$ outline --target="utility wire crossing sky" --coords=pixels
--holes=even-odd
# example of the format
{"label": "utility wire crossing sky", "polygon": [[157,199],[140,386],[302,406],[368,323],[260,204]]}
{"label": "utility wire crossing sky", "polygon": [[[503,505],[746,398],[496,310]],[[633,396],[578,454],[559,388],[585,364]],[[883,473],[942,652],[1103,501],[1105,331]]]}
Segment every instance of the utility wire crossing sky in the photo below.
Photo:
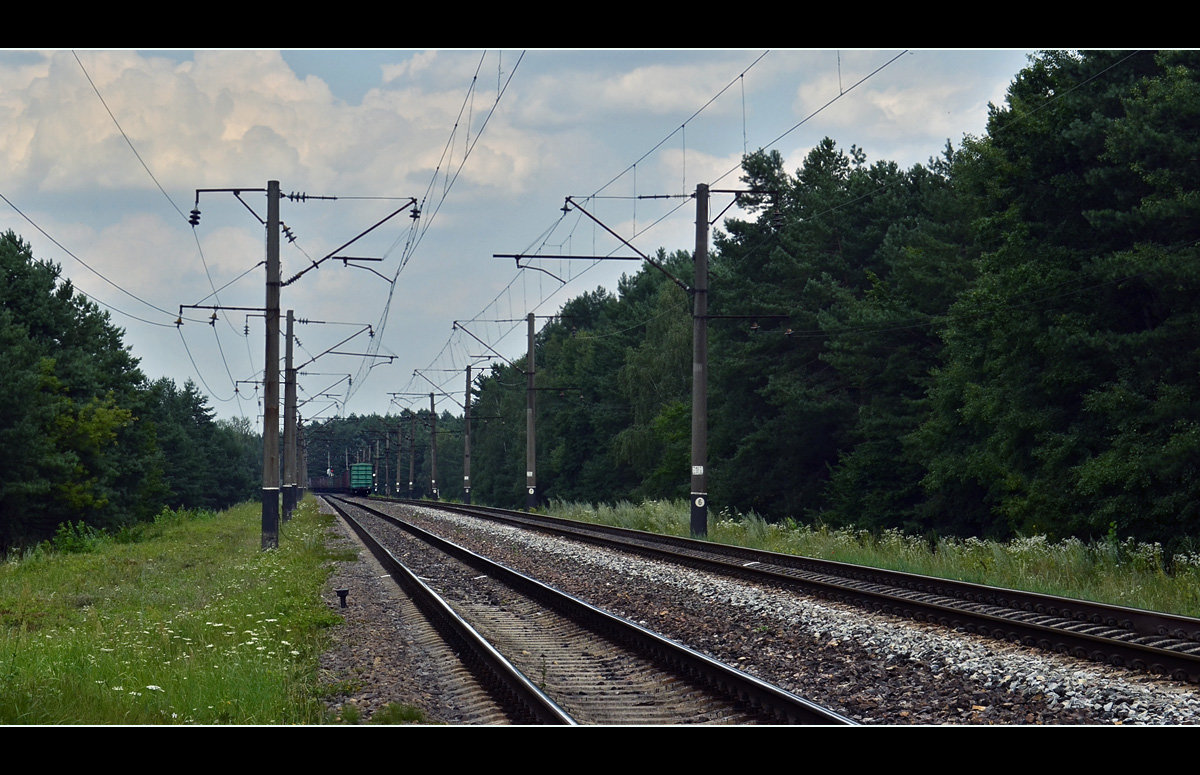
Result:
{"label": "utility wire crossing sky", "polygon": [[[524,355],[526,315],[551,316],[565,301],[602,286],[614,292],[621,274],[640,270],[638,262],[572,259],[513,260],[514,255],[596,256],[640,254],[694,249],[695,185],[737,188],[742,155],[763,148],[780,152],[792,174],[822,137],[908,169],[985,130],[989,102],[1002,106],[1006,89],[1032,53],[1021,50],[636,50],[253,51],[0,50],[0,227],[31,242],[35,257],[57,263],[76,288],[107,310],[148,378],[196,382],[219,416],[261,424],[264,339],[266,185],[278,179],[283,194],[281,310],[294,310],[301,416],[306,420],[426,408],[432,391],[439,409],[460,415],[464,370]],[[745,216],[715,198],[709,212]],[[587,208],[562,210],[568,196]]]}

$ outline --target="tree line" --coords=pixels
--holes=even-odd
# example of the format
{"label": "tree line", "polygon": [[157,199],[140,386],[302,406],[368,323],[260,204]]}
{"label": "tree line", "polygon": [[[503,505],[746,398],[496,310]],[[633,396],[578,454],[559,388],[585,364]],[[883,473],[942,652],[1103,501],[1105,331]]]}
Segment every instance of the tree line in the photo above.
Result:
{"label": "tree line", "polygon": [[115,530],[154,518],[164,507],[218,509],[252,496],[261,477],[262,442],[245,421],[217,421],[206,399],[190,381],[180,388],[168,379],[149,380],[122,341],[122,331],[111,323],[108,313],[77,292],[54,263],[36,259],[29,244],[11,231],[0,236],[0,448],[5,472],[0,481],[0,553],[51,538],[61,523],[81,523],[98,529]]}

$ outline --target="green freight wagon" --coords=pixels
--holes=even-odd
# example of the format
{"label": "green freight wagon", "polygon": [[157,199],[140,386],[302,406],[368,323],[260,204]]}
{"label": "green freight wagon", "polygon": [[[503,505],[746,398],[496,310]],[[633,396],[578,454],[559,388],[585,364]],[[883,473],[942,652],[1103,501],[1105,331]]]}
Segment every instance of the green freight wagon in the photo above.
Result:
{"label": "green freight wagon", "polygon": [[373,467],[371,463],[356,463],[351,465],[350,472],[350,491],[352,495],[367,496],[373,490],[374,484],[374,478]]}

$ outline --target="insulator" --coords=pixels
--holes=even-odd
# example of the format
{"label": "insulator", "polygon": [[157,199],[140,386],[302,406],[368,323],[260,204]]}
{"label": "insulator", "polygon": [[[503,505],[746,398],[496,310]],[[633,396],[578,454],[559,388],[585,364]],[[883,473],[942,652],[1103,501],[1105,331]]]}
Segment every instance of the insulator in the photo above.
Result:
{"label": "insulator", "polygon": [[197,209],[191,209],[189,217],[189,222],[191,226],[195,227],[199,224],[201,212]]}

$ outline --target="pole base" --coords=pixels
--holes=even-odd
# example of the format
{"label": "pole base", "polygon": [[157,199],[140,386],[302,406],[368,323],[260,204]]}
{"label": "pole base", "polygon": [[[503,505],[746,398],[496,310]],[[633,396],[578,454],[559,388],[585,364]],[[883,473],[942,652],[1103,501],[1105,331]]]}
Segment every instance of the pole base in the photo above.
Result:
{"label": "pole base", "polygon": [[691,507],[690,526],[691,536],[698,538],[707,538],[708,516],[708,512],[707,493],[691,493]]}
{"label": "pole base", "polygon": [[278,532],[280,507],[279,502],[280,489],[276,488],[262,488],[262,549],[265,550],[278,548]]}

